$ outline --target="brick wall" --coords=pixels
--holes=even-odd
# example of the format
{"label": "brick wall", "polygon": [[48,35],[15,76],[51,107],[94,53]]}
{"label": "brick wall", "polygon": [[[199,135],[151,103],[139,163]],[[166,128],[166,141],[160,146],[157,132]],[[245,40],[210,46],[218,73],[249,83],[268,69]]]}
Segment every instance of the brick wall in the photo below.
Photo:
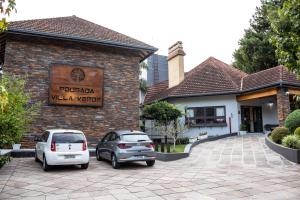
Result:
{"label": "brick wall", "polygon": [[[27,75],[27,90],[32,93],[32,102],[43,101],[43,105],[37,119],[31,127],[30,132],[24,139],[22,145],[24,147],[33,147],[33,139],[32,135],[40,134],[46,129],[59,128],[76,129],[83,130],[90,141],[101,138],[107,131],[113,129],[138,129],[139,110],[138,87],[138,65],[140,58],[136,52],[127,50],[110,47],[103,47],[45,39],[14,37],[7,38],[5,54],[4,72],[20,75]],[[71,65],[98,67],[104,69],[104,96],[103,107],[99,108],[71,106],[53,106],[48,105],[48,90],[50,85],[49,76],[49,68],[54,63],[59,63]]]}

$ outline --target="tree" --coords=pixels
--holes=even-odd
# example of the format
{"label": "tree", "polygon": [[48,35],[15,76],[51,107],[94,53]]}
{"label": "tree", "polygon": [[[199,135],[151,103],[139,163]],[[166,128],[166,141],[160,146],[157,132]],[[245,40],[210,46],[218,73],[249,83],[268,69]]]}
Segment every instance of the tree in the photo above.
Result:
{"label": "tree", "polygon": [[19,142],[24,134],[28,129],[30,124],[36,116],[41,103],[36,103],[34,104],[30,103],[30,94],[25,91],[25,80],[12,75],[4,75],[0,81],[0,109],[0,148],[8,147],[15,143]]}
{"label": "tree", "polygon": [[155,128],[161,133],[162,133],[167,136],[173,138],[173,141],[174,149],[179,135],[183,133],[186,128],[186,127],[183,121],[179,119],[182,115],[181,111],[172,104],[169,103],[165,101],[160,101],[152,104],[148,105],[145,106],[143,112],[144,112],[144,116],[146,119],[150,119],[155,120]]}
{"label": "tree", "polygon": [[278,64],[275,53],[275,49],[274,45],[270,42],[271,32],[271,26],[268,20],[268,14],[267,9],[269,4],[274,4],[271,2],[277,0],[270,0],[268,3],[267,0],[262,0],[261,3],[262,3],[261,7],[257,7],[255,13],[250,21],[250,28],[246,29],[243,38],[240,39],[239,43],[239,47],[233,54],[234,59],[233,66],[244,71],[248,73],[252,73],[273,67]]}
{"label": "tree", "polygon": [[2,32],[6,30],[7,30],[8,22],[6,20],[6,16],[10,16],[11,12],[16,11],[16,4],[15,0],[0,0],[0,12],[2,16],[2,19],[0,21],[0,32]]}
{"label": "tree", "polygon": [[169,103],[165,101],[159,101],[152,104],[148,105],[145,106],[143,110],[144,116],[147,120],[148,119],[156,120],[154,121],[160,125],[163,125],[165,128],[166,129],[168,125],[169,124],[173,121],[177,120],[178,118],[182,116],[182,115],[181,111],[174,106],[175,105]]}
{"label": "tree", "polygon": [[287,67],[292,71],[297,73],[299,76],[300,72],[300,0],[285,0],[276,4],[278,5],[270,4],[268,7],[268,13],[271,26],[272,30],[272,34],[270,40],[276,48],[276,55],[278,59],[279,63]]}
{"label": "tree", "polygon": [[[148,89],[146,80],[142,78],[140,78],[139,81],[139,87],[142,92],[145,93],[147,92],[147,88]],[[139,68],[139,74],[141,77],[142,71],[143,69],[148,70],[148,67],[146,63],[145,62],[141,62],[143,63],[140,63]]]}

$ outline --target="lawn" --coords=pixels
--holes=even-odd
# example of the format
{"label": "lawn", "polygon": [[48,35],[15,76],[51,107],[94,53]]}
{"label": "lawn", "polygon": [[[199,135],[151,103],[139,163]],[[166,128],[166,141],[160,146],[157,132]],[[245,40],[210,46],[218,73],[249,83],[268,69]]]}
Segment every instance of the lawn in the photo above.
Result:
{"label": "lawn", "polygon": [[[179,153],[184,152],[184,151],[186,144],[179,144],[175,146],[175,150],[173,144],[170,144],[170,149],[171,153]],[[158,147],[158,152],[161,152],[161,148],[159,144]],[[165,145],[165,152],[167,152],[167,149]]]}

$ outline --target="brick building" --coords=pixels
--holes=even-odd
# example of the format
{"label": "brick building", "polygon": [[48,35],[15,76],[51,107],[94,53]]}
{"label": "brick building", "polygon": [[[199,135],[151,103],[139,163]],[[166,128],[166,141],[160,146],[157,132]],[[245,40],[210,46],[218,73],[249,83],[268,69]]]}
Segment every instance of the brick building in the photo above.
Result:
{"label": "brick building", "polygon": [[42,133],[45,129],[56,128],[69,128],[83,130],[90,141],[98,140],[102,135],[112,129],[138,129],[139,113],[139,99],[138,64],[158,49],[137,40],[75,16],[65,17],[11,22],[7,31],[1,34],[1,57],[4,73],[27,76],[27,90],[32,93],[32,102],[43,101],[42,107],[37,120],[33,124],[29,133],[23,138],[23,147],[32,147],[34,135]]}

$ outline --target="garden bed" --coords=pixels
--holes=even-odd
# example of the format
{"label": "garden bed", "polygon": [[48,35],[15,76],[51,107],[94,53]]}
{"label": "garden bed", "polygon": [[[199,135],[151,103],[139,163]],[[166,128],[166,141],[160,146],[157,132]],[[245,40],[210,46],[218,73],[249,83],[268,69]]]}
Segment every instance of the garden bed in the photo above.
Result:
{"label": "garden bed", "polygon": [[288,160],[295,163],[300,163],[300,150],[298,149],[293,149],[285,147],[274,142],[269,138],[270,134],[267,134],[265,138],[265,143],[270,149],[286,158]]}

